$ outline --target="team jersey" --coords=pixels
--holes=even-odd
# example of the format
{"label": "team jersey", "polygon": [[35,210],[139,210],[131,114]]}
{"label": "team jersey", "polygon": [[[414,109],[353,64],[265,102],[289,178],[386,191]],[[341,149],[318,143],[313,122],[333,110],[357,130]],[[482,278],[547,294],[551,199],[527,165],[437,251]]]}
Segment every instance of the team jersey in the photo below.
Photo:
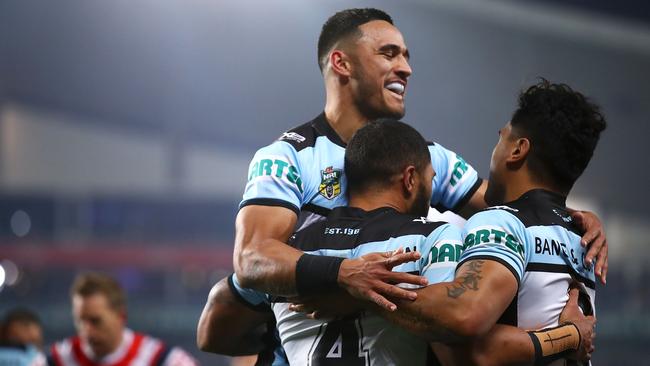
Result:
{"label": "team jersey", "polygon": [[[282,134],[280,138],[271,144],[257,151],[249,166],[248,180],[240,207],[251,205],[281,206],[293,210],[299,217],[296,229],[303,228],[327,215],[332,208],[347,205],[346,180],[344,173],[344,157],[346,145],[331,127],[323,113],[313,120]],[[429,150],[433,167],[436,174],[433,180],[433,192],[430,205],[442,211],[449,209],[453,210],[462,207],[478,188],[481,182],[475,170],[458,155],[436,143],[429,143]]]}
{"label": "team jersey", "polygon": [[[540,189],[529,191],[516,200],[501,206],[491,207],[472,216],[467,222],[463,231],[464,249],[459,266],[468,260],[485,259],[498,261],[511,271],[519,285],[517,294],[499,322],[520,327],[524,329],[538,329],[557,326],[560,314],[568,299],[568,287],[573,278],[580,282],[583,292],[589,296],[587,305],[592,312],[595,308],[595,278],[593,267],[589,267],[584,264],[586,249],[580,245],[581,236],[565,206],[565,197]],[[565,361],[559,360],[552,364],[562,365]]]}
{"label": "team jersey", "polygon": [[34,345],[26,345],[0,344],[0,365],[15,366],[43,366],[48,365],[44,354],[38,350]]}
{"label": "team jersey", "polygon": [[[326,220],[320,221],[294,234],[289,244],[310,254],[354,258],[370,253],[392,251],[401,247],[408,251],[419,251],[422,255],[420,260],[395,267],[394,271],[408,272],[425,276],[431,284],[453,280],[455,268],[462,251],[461,233],[459,229],[447,223],[431,222],[425,219],[402,214],[391,208],[386,207],[367,212],[357,208],[340,207],[331,211]],[[427,342],[373,313],[365,312],[329,321],[308,319],[304,314],[290,311],[286,302],[274,302],[272,297],[238,286],[240,292],[251,304],[262,304],[266,301],[271,302],[283,348],[291,365],[309,365],[314,366],[334,364],[339,365],[426,365],[429,346]]]}
{"label": "team jersey", "polygon": [[53,366],[197,366],[197,362],[183,350],[177,347],[168,347],[161,341],[155,338],[126,329],[123,332],[122,342],[115,351],[99,359],[93,357],[91,348],[77,336],[65,339],[54,344],[51,348],[51,354],[48,358],[48,365]]}

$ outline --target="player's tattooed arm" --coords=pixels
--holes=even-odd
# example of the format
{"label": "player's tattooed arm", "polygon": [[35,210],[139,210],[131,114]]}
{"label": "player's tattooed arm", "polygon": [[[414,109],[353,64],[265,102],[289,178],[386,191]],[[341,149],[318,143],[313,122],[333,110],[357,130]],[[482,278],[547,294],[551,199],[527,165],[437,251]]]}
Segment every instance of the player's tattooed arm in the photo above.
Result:
{"label": "player's tattooed arm", "polygon": [[457,280],[447,287],[447,295],[452,298],[457,298],[463,295],[467,290],[474,291],[479,290],[479,282],[482,278],[481,274],[483,266],[485,262],[484,260],[476,260],[468,262],[468,267],[465,273],[462,277],[457,278]]}
{"label": "player's tattooed arm", "polygon": [[383,316],[403,327],[431,341],[437,341],[464,340],[486,334],[495,323],[511,302],[517,291],[517,281],[509,269],[497,261],[476,259],[465,262],[457,272],[455,280],[451,282],[435,284],[416,291],[418,295],[416,300],[411,302],[399,301],[397,305],[397,310],[393,312],[382,312]]}

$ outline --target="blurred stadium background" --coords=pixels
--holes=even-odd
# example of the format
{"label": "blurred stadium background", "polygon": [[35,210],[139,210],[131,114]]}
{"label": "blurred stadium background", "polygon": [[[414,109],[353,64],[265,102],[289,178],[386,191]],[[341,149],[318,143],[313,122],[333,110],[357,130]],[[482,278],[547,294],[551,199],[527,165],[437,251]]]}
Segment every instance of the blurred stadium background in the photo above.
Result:
{"label": "blurred stadium background", "polygon": [[257,148],[275,139],[282,131],[310,119],[322,110],[324,95],[316,60],[316,41],[323,21],[336,11],[347,7],[374,6],[390,12],[411,50],[414,73],[409,84],[406,119],[426,136],[462,154],[485,178],[498,130],[510,117],[518,90],[542,76],[574,86],[601,104],[610,123],[591,164],[573,191],[572,206],[596,211],[604,221],[610,244],[610,269],[607,286],[597,288],[598,340],[594,360],[601,365],[636,364],[647,358],[650,341],[650,234],[648,140],[650,136],[650,6],[644,1],[531,0],[527,1],[448,0],[370,1],[252,1],[158,0],[94,2],[78,0],[40,1],[0,1],[0,312],[19,304],[33,308],[43,317],[47,343],[73,333],[67,290],[75,274],[83,270],[102,270],[114,274],[129,291],[129,325],[185,347],[205,364],[226,364],[228,359],[199,352],[194,343],[197,320],[211,285],[230,272],[234,221],[250,157]]}

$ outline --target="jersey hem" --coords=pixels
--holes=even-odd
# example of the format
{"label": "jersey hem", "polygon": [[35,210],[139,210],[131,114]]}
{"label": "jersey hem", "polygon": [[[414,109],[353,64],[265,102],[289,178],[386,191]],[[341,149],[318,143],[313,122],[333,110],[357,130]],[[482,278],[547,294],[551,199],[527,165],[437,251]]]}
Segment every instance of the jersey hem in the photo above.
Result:
{"label": "jersey hem", "polygon": [[520,285],[520,279],[516,271],[512,265],[506,261],[500,258],[492,256],[484,255],[478,255],[467,258],[463,260],[458,263],[457,268],[458,269],[465,263],[471,260],[480,260],[478,259],[486,260],[490,260],[498,262],[505,266],[513,275],[517,282],[518,289]]}

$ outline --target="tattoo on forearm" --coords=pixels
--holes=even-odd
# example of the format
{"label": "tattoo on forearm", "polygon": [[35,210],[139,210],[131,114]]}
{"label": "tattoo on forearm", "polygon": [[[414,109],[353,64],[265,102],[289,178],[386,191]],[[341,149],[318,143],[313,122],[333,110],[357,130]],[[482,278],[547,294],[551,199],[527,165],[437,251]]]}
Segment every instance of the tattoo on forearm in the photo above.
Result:
{"label": "tattoo on forearm", "polygon": [[481,277],[482,267],[485,261],[483,260],[475,260],[468,262],[468,267],[463,275],[459,279],[461,283],[455,283],[447,288],[448,297],[453,298],[458,298],[468,290],[472,290],[475,291],[479,289],[478,284]]}

